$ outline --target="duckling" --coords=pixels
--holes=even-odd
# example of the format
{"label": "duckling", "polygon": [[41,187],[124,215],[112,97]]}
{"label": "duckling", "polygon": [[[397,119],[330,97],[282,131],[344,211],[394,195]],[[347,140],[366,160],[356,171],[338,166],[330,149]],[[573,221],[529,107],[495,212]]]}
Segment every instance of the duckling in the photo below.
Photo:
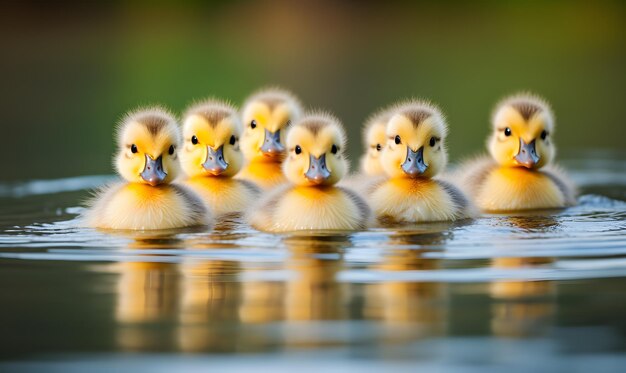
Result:
{"label": "duckling", "polygon": [[389,108],[385,108],[376,112],[366,120],[363,129],[363,143],[365,151],[360,160],[360,169],[358,173],[350,175],[343,179],[339,185],[353,190],[362,196],[366,196],[369,190],[383,179],[385,175],[384,170],[380,162],[380,158],[387,138],[385,132],[387,122],[391,116],[391,112]]}
{"label": "duckling", "polygon": [[175,119],[170,113],[159,107],[154,107],[129,113],[122,121],[118,130],[117,139],[119,150],[115,159],[115,166],[118,173],[125,181],[116,183],[102,189],[89,204],[90,208],[85,215],[86,223],[92,227],[108,229],[143,230],[163,229],[205,225],[211,225],[211,215],[207,207],[194,192],[183,186],[171,183],[179,173],[178,152],[180,141],[179,129]]}
{"label": "duckling", "polygon": [[249,97],[245,102],[242,108],[242,119],[244,126],[241,142],[241,148],[247,164],[237,177],[246,180],[253,182],[264,189],[272,188],[287,181],[282,172],[281,164],[285,156],[285,129],[293,122],[297,121],[302,115],[302,108],[298,99],[288,91],[276,88],[271,88],[258,91]]}
{"label": "duckling", "polygon": [[389,108],[385,108],[370,116],[365,123],[363,130],[363,143],[365,147],[365,152],[360,160],[360,172],[365,175],[370,176],[383,176],[385,172],[381,164],[380,159],[387,137],[385,132],[387,123],[392,116],[392,112]]}
{"label": "duckling", "polygon": [[555,208],[561,208],[575,204],[576,189],[565,173],[559,167],[550,166],[555,153],[553,137],[555,126],[552,110],[545,100],[537,96],[523,93],[511,96],[497,104],[492,117],[492,133],[487,143],[491,158],[486,156],[475,160],[463,166],[459,178],[461,184],[474,199],[477,206],[486,211],[508,211]]}
{"label": "duckling", "polygon": [[394,109],[386,128],[387,143],[381,156],[381,163],[388,177],[373,188],[370,194],[371,204],[378,218],[384,221],[410,223],[432,221],[450,221],[472,217],[474,213],[473,208],[468,199],[459,189],[447,182],[432,178],[444,169],[447,162],[447,155],[445,144],[447,125],[441,112],[436,106],[424,101],[413,100],[398,104]]}
{"label": "duckling", "polygon": [[215,215],[220,215],[240,212],[255,201],[259,193],[258,188],[252,183],[245,180],[237,180],[232,178],[241,169],[243,158],[239,145],[240,129],[241,125],[236,109],[228,103],[217,100],[206,100],[190,107],[184,117],[183,129],[184,145],[180,153],[181,165],[188,178],[183,182],[201,196]]}
{"label": "duckling", "polygon": [[248,219],[252,226],[262,231],[281,232],[304,230],[354,230],[366,228],[370,219],[370,210],[366,202],[354,192],[346,188],[334,186],[348,171],[348,163],[345,158],[344,153],[346,138],[342,124],[333,116],[322,113],[314,113],[303,118],[292,127],[287,135],[286,144],[288,148],[288,155],[283,165],[283,171],[291,184],[276,189],[249,213]]}

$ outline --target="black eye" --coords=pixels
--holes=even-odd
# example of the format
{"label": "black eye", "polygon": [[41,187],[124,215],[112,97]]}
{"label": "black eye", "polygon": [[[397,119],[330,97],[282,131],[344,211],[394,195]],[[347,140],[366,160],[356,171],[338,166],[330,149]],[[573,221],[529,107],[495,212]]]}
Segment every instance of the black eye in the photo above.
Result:
{"label": "black eye", "polygon": [[376,149],[377,151],[381,151],[382,147],[381,144],[376,144]]}
{"label": "black eye", "polygon": [[436,141],[435,137],[431,137],[429,143],[430,146],[433,147],[435,146],[436,142]]}
{"label": "black eye", "polygon": [[548,134],[547,131],[543,130],[545,131],[542,131],[541,135],[541,139],[544,140],[545,140]]}
{"label": "black eye", "polygon": [[396,144],[400,144],[401,143],[401,139],[399,135],[396,135],[395,138],[395,142]]}
{"label": "black eye", "polygon": [[172,145],[171,145],[168,150],[169,155],[173,155],[175,150],[174,146]]}
{"label": "black eye", "polygon": [[512,132],[510,128],[508,127],[506,127],[504,131],[505,136],[511,136]]}
{"label": "black eye", "polygon": [[198,145],[198,139],[195,135],[193,136],[192,136],[191,140],[192,144],[196,145],[197,143]]}
{"label": "black eye", "polygon": [[336,154],[338,150],[337,146],[334,144],[333,144],[331,149],[331,153]]}
{"label": "black eye", "polygon": [[137,153],[138,151],[137,146],[134,144],[132,144],[131,147],[131,152],[133,153]]}
{"label": "black eye", "polygon": [[298,144],[295,148],[295,154],[300,154],[302,151],[301,147]]}
{"label": "black eye", "polygon": [[257,125],[256,120],[252,120],[250,124],[250,126],[252,129],[256,128]]}
{"label": "black eye", "polygon": [[231,135],[229,143],[231,144],[229,145],[234,145],[236,143],[236,139],[234,135]]}

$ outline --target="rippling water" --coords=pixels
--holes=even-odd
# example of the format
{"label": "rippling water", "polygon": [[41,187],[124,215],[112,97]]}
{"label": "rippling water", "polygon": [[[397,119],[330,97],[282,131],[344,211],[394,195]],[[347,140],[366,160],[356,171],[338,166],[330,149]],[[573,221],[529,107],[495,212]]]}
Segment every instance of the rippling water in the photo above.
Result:
{"label": "rippling water", "polygon": [[565,162],[583,191],[578,206],[566,210],[484,216],[473,221],[384,228],[343,235],[329,233],[278,235],[258,233],[234,218],[222,222],[211,232],[195,229],[142,233],[108,233],[77,227],[77,215],[89,189],[108,181],[106,175],[0,185],[0,336],[0,369],[23,370],[93,371],[95,364],[105,372],[122,367],[133,369],[255,369],[261,364],[277,370],[378,370],[383,368],[496,371],[511,367],[522,370],[619,370],[626,362],[626,165],[621,155],[598,153]]}

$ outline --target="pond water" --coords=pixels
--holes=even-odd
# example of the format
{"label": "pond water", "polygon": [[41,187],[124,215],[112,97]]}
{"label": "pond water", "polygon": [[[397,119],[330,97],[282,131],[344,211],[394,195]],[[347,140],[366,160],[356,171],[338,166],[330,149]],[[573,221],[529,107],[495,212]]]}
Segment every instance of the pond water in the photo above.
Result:
{"label": "pond water", "polygon": [[120,368],[161,370],[256,369],[260,364],[273,370],[334,371],[430,368],[440,370],[497,371],[501,370],[618,371],[626,362],[626,165],[624,155],[598,152],[564,162],[582,191],[578,206],[564,210],[486,216],[467,222],[383,228],[348,234],[305,234],[273,235],[256,232],[234,217],[222,222],[212,231],[194,229],[146,233],[107,233],[76,227],[76,217],[90,190],[111,178],[104,176],[0,184],[0,370],[109,371]]}

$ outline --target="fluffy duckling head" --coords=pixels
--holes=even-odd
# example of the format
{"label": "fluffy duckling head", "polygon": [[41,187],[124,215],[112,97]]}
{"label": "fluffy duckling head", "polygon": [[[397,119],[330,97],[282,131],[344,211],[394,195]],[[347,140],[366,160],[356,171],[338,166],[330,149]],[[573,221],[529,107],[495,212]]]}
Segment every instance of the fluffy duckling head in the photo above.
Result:
{"label": "fluffy duckling head", "polygon": [[217,100],[207,100],[190,107],[186,112],[183,124],[183,131],[184,145],[180,156],[183,169],[188,176],[192,177],[204,175],[209,176],[220,176],[229,177],[233,176],[241,169],[243,156],[239,148],[239,140],[241,124],[236,109],[228,103]]}
{"label": "fluffy duckling head", "polygon": [[172,114],[160,107],[153,107],[132,112],[126,115],[119,126],[117,135],[119,151],[115,159],[115,166],[118,173],[129,182],[145,183],[154,186],[164,183],[168,183],[175,179],[179,173],[179,167],[177,156],[180,139],[178,125]]}
{"label": "fluffy duckling head", "polygon": [[302,109],[299,100],[289,92],[281,89],[273,88],[261,90],[250,96],[245,102],[242,109],[242,119],[244,127],[241,142],[241,149],[246,159],[250,161],[261,161],[278,162],[282,161],[285,155],[285,129],[293,122],[297,121],[302,116]]}
{"label": "fluffy duckling head", "polygon": [[386,126],[392,114],[389,109],[385,109],[374,114],[366,121],[363,131],[363,143],[365,148],[365,152],[360,161],[361,171],[367,175],[378,175],[384,173],[384,171],[380,161],[382,151],[386,143]]}
{"label": "fluffy duckling head", "polygon": [[303,118],[294,125],[288,132],[286,142],[288,150],[288,156],[283,165],[283,171],[288,180],[297,185],[309,186],[332,185],[338,182],[346,173],[348,169],[348,164],[345,158],[344,151],[346,140],[345,131],[337,118],[328,114],[316,113]]}
{"label": "fluffy duckling head", "polygon": [[493,158],[502,166],[512,166],[525,167],[529,169],[537,169],[551,162],[556,150],[551,140],[554,129],[554,117],[550,108],[546,101],[539,97],[529,94],[519,94],[504,99],[497,105],[492,117],[493,132],[488,141],[488,148]]}
{"label": "fluffy duckling head", "polygon": [[399,104],[393,109],[393,113],[386,127],[387,144],[382,154],[381,163],[387,174],[391,177],[432,177],[444,169],[447,162],[447,154],[445,146],[445,139],[447,132],[447,125],[443,115],[437,107],[430,103],[423,101],[413,100]]}

